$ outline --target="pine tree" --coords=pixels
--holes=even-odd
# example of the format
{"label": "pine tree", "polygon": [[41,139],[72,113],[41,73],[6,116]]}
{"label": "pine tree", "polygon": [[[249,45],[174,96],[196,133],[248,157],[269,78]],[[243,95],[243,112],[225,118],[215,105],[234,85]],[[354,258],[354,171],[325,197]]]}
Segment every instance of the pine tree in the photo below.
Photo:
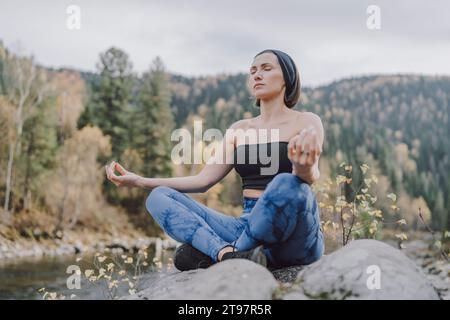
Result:
{"label": "pine tree", "polygon": [[24,127],[23,139],[21,156],[18,160],[18,166],[22,176],[22,183],[20,183],[21,190],[17,190],[21,197],[22,207],[29,210],[32,203],[32,198],[42,198],[45,190],[41,188],[41,179],[47,171],[53,168],[55,164],[55,155],[57,150],[56,125],[55,106],[54,99],[46,99],[38,108],[37,112],[25,122]]}
{"label": "pine tree", "polygon": [[151,177],[159,176],[161,177],[170,175],[172,171],[171,160],[171,133],[174,127],[174,121],[170,106],[170,92],[168,88],[168,82],[164,64],[158,56],[154,61],[149,71],[144,73],[140,90],[137,108],[133,116],[134,119],[133,124],[135,147],[143,161],[142,173],[146,176]]}
{"label": "pine tree", "polygon": [[129,119],[129,105],[131,97],[132,81],[132,65],[127,54],[123,51],[114,47],[112,47],[100,55],[100,60],[97,66],[100,74],[100,80],[93,84],[91,100],[80,118],[78,127],[91,124],[99,127],[105,135],[109,135],[111,139],[112,149],[112,157],[119,162],[122,153],[128,145],[128,131],[130,126]]}

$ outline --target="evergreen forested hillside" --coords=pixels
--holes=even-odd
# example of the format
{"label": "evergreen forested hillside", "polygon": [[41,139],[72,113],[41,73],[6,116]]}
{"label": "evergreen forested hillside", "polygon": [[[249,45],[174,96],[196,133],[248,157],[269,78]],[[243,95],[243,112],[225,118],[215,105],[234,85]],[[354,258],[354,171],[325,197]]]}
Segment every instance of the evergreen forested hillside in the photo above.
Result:
{"label": "evergreen forested hillside", "polygon": [[[52,70],[37,65],[31,58],[15,56],[0,46],[0,119],[1,126],[0,147],[0,198],[2,202],[2,223],[21,228],[47,228],[49,233],[79,226],[99,227],[106,217],[112,221],[109,227],[125,219],[114,207],[129,211],[131,220],[137,227],[150,222],[143,229],[158,229],[145,212],[143,205],[147,192],[142,190],[120,190],[106,180],[101,167],[113,158],[132,171],[148,177],[165,177],[196,173],[200,167],[175,168],[171,165],[170,156],[172,145],[170,135],[173,129],[181,127],[191,128],[193,119],[204,119],[204,128],[218,128],[224,132],[234,121],[259,114],[246,85],[247,74],[226,75],[192,78],[167,73],[161,58],[154,59],[146,73],[136,74],[125,51],[113,47],[100,54],[95,73],[72,70]],[[342,161],[357,166],[368,162],[380,176],[379,194],[397,193],[400,210],[396,219],[406,217],[411,226],[418,226],[417,207],[430,216],[433,228],[443,230],[450,227],[450,77],[411,75],[378,75],[344,79],[316,88],[302,88],[301,102],[294,108],[317,113],[322,119],[326,136],[320,165],[323,178],[336,177]],[[210,191],[208,203],[216,203],[216,208],[240,204],[240,187],[234,173]],[[35,212],[44,212],[42,219],[26,219],[27,215],[39,215]],[[355,183],[362,180],[356,171],[353,177]],[[347,196],[354,192],[347,189]]]}
{"label": "evergreen forested hillside", "polygon": [[327,153],[331,156],[342,152],[345,159],[352,162],[365,158],[367,154],[372,155],[379,163],[383,173],[388,176],[395,193],[399,193],[403,188],[412,198],[423,196],[433,214],[434,225],[448,226],[449,220],[450,194],[449,182],[450,174],[450,77],[433,77],[410,75],[394,75],[357,78],[342,80],[317,89],[308,91],[306,104],[307,108],[322,116],[327,128]]}
{"label": "evergreen forested hillside", "polygon": [[[344,79],[318,88],[304,88],[301,102],[295,108],[299,110],[311,111],[319,115],[322,119],[326,133],[324,156],[330,159],[335,169],[342,160],[352,163],[363,163],[369,154],[379,163],[382,173],[388,176],[394,192],[398,193],[403,189],[413,198],[423,196],[433,214],[433,225],[438,226],[449,225],[450,191],[450,77],[440,77],[413,75],[387,75]],[[177,123],[183,123],[190,112],[194,114],[199,112],[199,106],[208,106],[205,110],[206,126],[224,129],[225,125],[244,117],[245,111],[257,115],[258,109],[252,106],[246,86],[246,74],[241,74],[204,79],[189,79],[178,76],[172,77],[173,100]]]}

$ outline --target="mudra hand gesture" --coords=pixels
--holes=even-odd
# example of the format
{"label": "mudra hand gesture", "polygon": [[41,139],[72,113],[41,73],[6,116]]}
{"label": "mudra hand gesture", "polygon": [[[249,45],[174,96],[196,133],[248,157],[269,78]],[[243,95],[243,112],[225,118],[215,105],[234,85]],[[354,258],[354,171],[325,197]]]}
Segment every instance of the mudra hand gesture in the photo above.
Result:
{"label": "mudra hand gesture", "polygon": [[[123,186],[134,187],[138,186],[138,182],[141,177],[138,175],[129,171],[122,167],[118,162],[112,161],[110,165],[106,165],[105,168],[106,174],[108,179],[113,182],[116,186],[120,187]],[[114,173],[116,169],[120,174],[119,176]]]}
{"label": "mudra hand gesture", "polygon": [[321,147],[318,140],[316,129],[312,126],[308,127],[308,128],[301,130],[299,134],[296,135],[289,140],[288,147],[288,158],[292,163],[294,168],[307,167],[311,167],[316,162],[322,151]]}

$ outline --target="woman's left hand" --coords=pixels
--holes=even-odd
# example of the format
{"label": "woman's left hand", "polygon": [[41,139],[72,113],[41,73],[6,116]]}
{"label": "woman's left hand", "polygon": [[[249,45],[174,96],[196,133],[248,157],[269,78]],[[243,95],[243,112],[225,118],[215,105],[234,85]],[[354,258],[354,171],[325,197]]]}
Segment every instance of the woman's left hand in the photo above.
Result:
{"label": "woman's left hand", "polygon": [[289,140],[288,147],[288,158],[292,163],[294,167],[312,167],[322,152],[321,145],[319,144],[316,129],[312,126],[308,127],[308,128],[301,130],[299,134],[296,135]]}
{"label": "woman's left hand", "polygon": [[[126,186],[129,187],[135,187],[139,186],[138,183],[141,178],[141,176],[127,170],[122,166],[118,162],[112,161],[110,165],[105,165],[106,177],[118,187]],[[114,174],[116,169],[120,175]]]}

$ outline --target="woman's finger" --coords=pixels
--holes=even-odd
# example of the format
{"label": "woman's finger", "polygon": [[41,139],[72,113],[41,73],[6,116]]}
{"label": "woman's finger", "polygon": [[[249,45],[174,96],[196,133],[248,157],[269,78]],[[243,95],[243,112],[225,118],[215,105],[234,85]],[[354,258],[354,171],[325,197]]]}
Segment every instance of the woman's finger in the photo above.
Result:
{"label": "woman's finger", "polygon": [[303,148],[302,143],[303,145],[303,140],[299,139],[298,138],[295,145],[295,149],[296,153],[294,157],[296,163],[301,164],[301,155],[302,157]]}
{"label": "woman's finger", "polygon": [[120,186],[120,185],[122,181],[121,176],[118,176],[114,174],[111,176],[111,180],[116,186]]}
{"label": "woman's finger", "polygon": [[114,163],[113,161],[110,165],[105,165],[105,169],[108,180],[109,180],[117,186],[120,186],[121,184],[121,180],[120,182],[119,176],[115,175],[111,167]]}
{"label": "woman's finger", "polygon": [[[114,166],[111,168],[110,169],[110,177],[113,178],[118,178],[119,176],[115,174]],[[114,165],[117,163],[115,162],[113,162],[112,165]]]}
{"label": "woman's finger", "polygon": [[293,137],[289,139],[288,148],[289,151],[292,151],[293,148],[298,135],[297,135],[293,136]]}
{"label": "woman's finger", "polygon": [[322,152],[321,147],[318,143],[316,143],[312,152],[311,163],[311,165],[315,163],[318,159],[321,153]]}
{"label": "woman's finger", "polygon": [[303,144],[303,149],[304,153],[309,154],[312,148],[313,144],[313,137],[311,133],[307,133],[309,134],[305,137]]}
{"label": "woman's finger", "polygon": [[306,129],[305,130],[301,138],[302,138],[302,148],[303,152],[305,150],[305,146],[310,140],[311,135],[315,134],[314,133],[314,128],[310,126]]}
{"label": "woman's finger", "polygon": [[316,159],[316,152],[314,151],[312,152],[310,152],[309,156],[308,156],[306,161],[308,166],[312,166],[315,163]]}
{"label": "woman's finger", "polygon": [[316,134],[314,128],[310,129],[307,136],[305,137],[304,142],[303,154],[304,160],[304,164],[308,165],[310,164],[311,154],[315,153],[314,149],[316,144]]}
{"label": "woman's finger", "polygon": [[114,177],[112,177],[111,171],[108,165],[106,168],[108,180],[109,180],[117,186],[117,184],[114,179]]}
{"label": "woman's finger", "polygon": [[296,151],[296,144],[298,143],[299,139],[299,135],[295,135],[295,136],[291,138],[289,144],[288,143],[288,148],[293,158],[297,152]]}
{"label": "woman's finger", "polygon": [[107,167],[108,178],[111,179],[111,174],[112,172],[111,167],[112,163],[110,163]]}
{"label": "woman's finger", "polygon": [[296,152],[295,147],[295,140],[293,140],[292,145],[288,150],[288,154],[290,155],[290,161],[293,162],[295,161],[295,156]]}
{"label": "woman's finger", "polygon": [[118,175],[113,174],[111,177],[113,181],[117,182],[121,182],[120,181],[121,176],[116,176]]}
{"label": "woman's finger", "polygon": [[110,165],[107,167],[108,177],[111,181],[111,179],[112,171]]}
{"label": "woman's finger", "polygon": [[126,171],[119,163],[116,163],[116,167],[117,171],[122,175],[125,175],[127,173],[127,169]]}
{"label": "woman's finger", "polygon": [[304,137],[305,136],[307,132],[306,129],[303,129],[296,137],[296,138],[292,147],[293,149],[294,156],[294,160],[297,162],[299,161],[299,157],[303,148],[302,149],[302,144]]}
{"label": "woman's finger", "polygon": [[309,152],[315,152],[316,147],[318,144],[318,138],[317,133],[315,129],[313,129],[310,134],[310,141]]}
{"label": "woman's finger", "polygon": [[299,134],[289,141],[288,147],[292,156],[292,161],[300,164],[304,164],[306,162],[307,156],[305,153],[310,151],[312,145],[315,143],[316,133],[314,126],[310,126],[302,129]]}
{"label": "woman's finger", "polygon": [[315,151],[317,157],[318,156],[322,153],[322,149],[320,145],[318,144],[317,142],[316,147]]}
{"label": "woman's finger", "polygon": [[300,164],[305,165],[310,152],[311,146],[311,139],[312,141],[310,130],[308,130],[303,139],[302,144],[301,153],[299,159]]}

